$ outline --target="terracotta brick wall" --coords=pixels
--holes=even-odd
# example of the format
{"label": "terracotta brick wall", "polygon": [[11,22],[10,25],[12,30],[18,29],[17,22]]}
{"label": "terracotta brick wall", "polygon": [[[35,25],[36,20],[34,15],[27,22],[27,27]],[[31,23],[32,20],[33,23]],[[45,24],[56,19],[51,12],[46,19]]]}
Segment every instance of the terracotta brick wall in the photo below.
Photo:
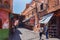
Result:
{"label": "terracotta brick wall", "polygon": [[[2,19],[2,29],[3,27],[3,26],[6,22],[9,23],[9,12],[8,12],[1,10],[0,11],[0,19]],[[9,27],[8,25],[7,27]]]}

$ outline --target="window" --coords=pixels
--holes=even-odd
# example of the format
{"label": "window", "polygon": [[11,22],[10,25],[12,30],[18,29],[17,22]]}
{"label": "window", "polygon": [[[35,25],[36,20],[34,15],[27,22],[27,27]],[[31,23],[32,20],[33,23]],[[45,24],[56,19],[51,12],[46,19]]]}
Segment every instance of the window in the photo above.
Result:
{"label": "window", "polygon": [[48,1],[50,0],[44,0],[44,3],[47,4],[48,4]]}
{"label": "window", "polygon": [[2,3],[2,0],[0,0],[0,3]]}
{"label": "window", "polygon": [[0,0],[0,8],[2,8],[2,0]]}
{"label": "window", "polygon": [[40,6],[41,10],[43,10],[43,2]]}
{"label": "window", "polygon": [[29,19],[29,15],[28,13],[28,17]]}
{"label": "window", "polygon": [[55,6],[58,5],[59,5],[59,0],[55,0]]}
{"label": "window", "polygon": [[37,9],[36,7],[37,12],[42,12],[42,11],[46,10],[48,5],[47,5],[44,3],[37,3]]}
{"label": "window", "polygon": [[32,10],[32,14],[33,16],[33,12]]}
{"label": "window", "polygon": [[28,17],[28,15],[26,15],[26,20]]}
{"label": "window", "polygon": [[40,21],[40,12],[38,15]]}
{"label": "window", "polygon": [[[49,2],[49,4],[50,7],[54,7],[58,5],[59,5],[59,0],[51,0],[47,1]],[[51,2],[52,2],[52,3],[51,4]]]}
{"label": "window", "polygon": [[7,0],[6,2],[5,0],[4,5],[5,8],[10,8],[10,6]]}
{"label": "window", "polygon": [[60,0],[59,1],[59,6],[60,4]]}

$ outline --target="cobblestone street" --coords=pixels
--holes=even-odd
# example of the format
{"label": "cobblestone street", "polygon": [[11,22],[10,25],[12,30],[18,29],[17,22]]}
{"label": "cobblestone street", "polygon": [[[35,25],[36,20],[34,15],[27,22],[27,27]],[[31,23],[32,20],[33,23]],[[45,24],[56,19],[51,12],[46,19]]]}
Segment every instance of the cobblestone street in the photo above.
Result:
{"label": "cobblestone street", "polygon": [[[39,40],[39,34],[30,30],[22,28],[17,28],[17,30],[19,33],[16,32],[14,36],[13,35],[13,40],[19,40],[21,38],[21,40]],[[54,38],[50,38],[47,40],[58,40],[60,39]],[[47,39],[45,37],[44,34],[42,38],[45,40]],[[21,32],[21,33],[20,34],[20,32]],[[20,38],[19,37],[20,35]]]}

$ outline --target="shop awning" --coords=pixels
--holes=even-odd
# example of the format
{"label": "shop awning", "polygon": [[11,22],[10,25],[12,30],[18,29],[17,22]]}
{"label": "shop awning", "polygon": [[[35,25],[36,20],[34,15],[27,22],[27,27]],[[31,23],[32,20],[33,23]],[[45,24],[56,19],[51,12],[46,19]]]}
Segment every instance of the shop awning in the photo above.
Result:
{"label": "shop awning", "polygon": [[34,16],[33,14],[32,16],[22,21],[25,22],[27,21]]}
{"label": "shop awning", "polygon": [[40,23],[47,24],[52,17],[54,13],[49,13],[51,14],[48,14],[42,17],[42,19],[38,22]]}

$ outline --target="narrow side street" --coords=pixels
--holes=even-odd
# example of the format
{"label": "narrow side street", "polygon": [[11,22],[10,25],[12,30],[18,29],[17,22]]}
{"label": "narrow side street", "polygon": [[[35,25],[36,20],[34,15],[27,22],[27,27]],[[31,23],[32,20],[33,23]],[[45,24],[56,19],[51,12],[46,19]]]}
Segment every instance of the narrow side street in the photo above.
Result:
{"label": "narrow side street", "polygon": [[20,35],[22,39],[23,40],[39,40],[39,38],[38,33],[36,33],[27,29],[21,28],[20,30],[18,27],[18,30],[23,34],[21,35]]}
{"label": "narrow side street", "polygon": [[[13,36],[12,35],[12,40],[21,40],[19,39],[24,40],[39,40],[39,33],[34,32],[30,30],[22,28],[17,28],[17,29]],[[54,38],[50,38],[47,40],[58,40],[60,39]],[[46,40],[45,36],[43,35],[42,39]]]}

